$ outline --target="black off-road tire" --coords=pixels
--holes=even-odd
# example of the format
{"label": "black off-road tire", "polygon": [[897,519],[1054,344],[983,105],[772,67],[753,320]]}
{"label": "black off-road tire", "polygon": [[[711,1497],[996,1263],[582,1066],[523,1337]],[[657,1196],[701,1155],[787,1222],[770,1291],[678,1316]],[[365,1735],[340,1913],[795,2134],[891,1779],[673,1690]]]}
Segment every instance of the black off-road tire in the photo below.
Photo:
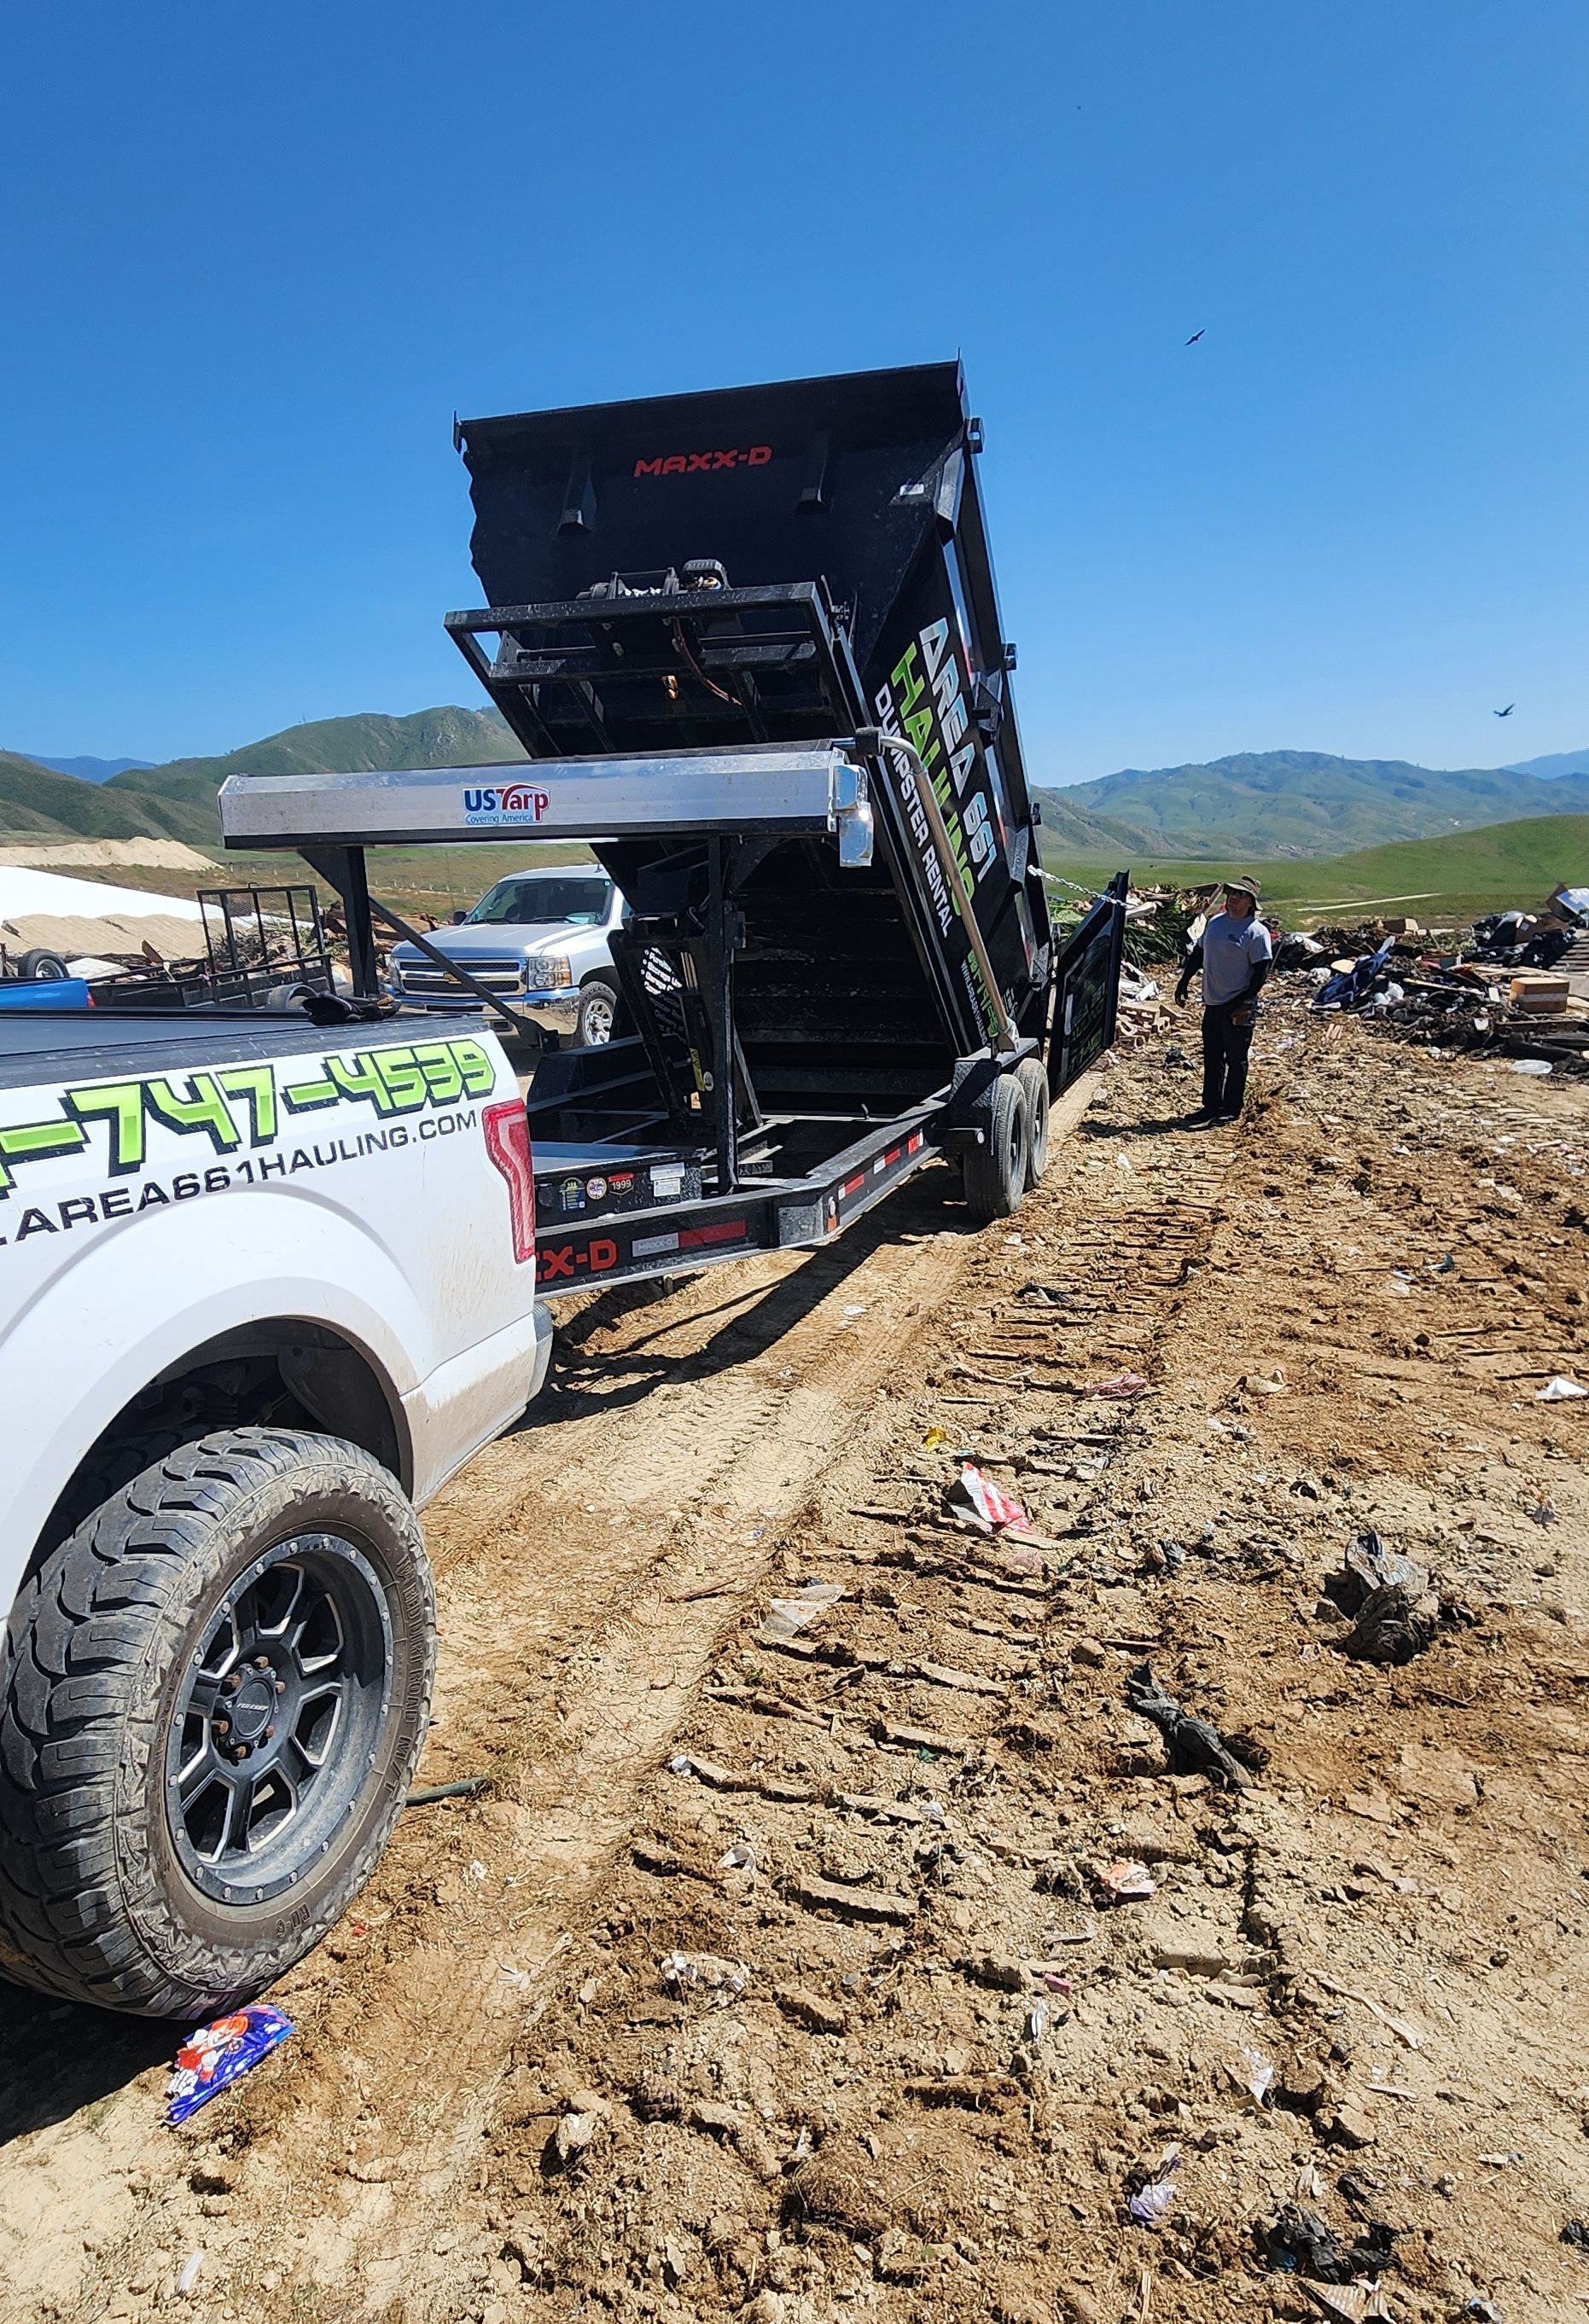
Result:
{"label": "black off-road tire", "polygon": [[[0,1644],[0,1972],[42,1991],[118,2010],[198,2022],[254,1997],[319,1941],[370,1876],[401,1811],[428,1724],[435,1655],[434,1589],[416,1515],[394,1479],[360,1447],[326,1435],[277,1427],[222,1430],[165,1454],[90,1514],[24,1585]],[[240,1609],[262,1571],[285,1592],[318,1554],[346,1600],[364,1635],[328,1659],[360,1672],[341,1745],[298,1788],[309,1802],[270,1893],[221,1887],[237,1858],[208,1869],[179,1824],[174,1770],[188,1749],[199,1663],[221,1665],[224,1609]],[[246,1689],[265,1661],[238,1665]]]}
{"label": "black off-road tire", "polygon": [[983,1144],[965,1152],[963,1166],[966,1204],[973,1217],[984,1224],[1014,1215],[1027,1190],[1030,1142],[1030,1111],[1026,1092],[1016,1073],[997,1075],[973,1111],[972,1121],[984,1131]]}
{"label": "black off-road tire", "polygon": [[1027,1095],[1029,1140],[1026,1181],[1028,1190],[1033,1189],[1041,1182],[1049,1158],[1050,1100],[1046,1068],[1039,1058],[1027,1057],[1016,1068],[1016,1076]]}
{"label": "black off-road tire", "polygon": [[614,1038],[618,1001],[616,989],[605,979],[596,978],[586,982],[581,989],[578,1002],[575,1042],[579,1047],[604,1046]]}

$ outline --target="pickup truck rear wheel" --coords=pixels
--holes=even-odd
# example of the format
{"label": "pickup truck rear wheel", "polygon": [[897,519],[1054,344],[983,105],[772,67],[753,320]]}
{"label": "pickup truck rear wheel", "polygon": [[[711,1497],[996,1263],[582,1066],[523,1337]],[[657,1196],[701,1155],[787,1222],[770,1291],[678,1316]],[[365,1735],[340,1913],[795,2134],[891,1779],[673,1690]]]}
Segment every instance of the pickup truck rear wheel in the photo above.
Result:
{"label": "pickup truck rear wheel", "polygon": [[999,1074],[973,1109],[971,1121],[984,1132],[982,1144],[967,1151],[964,1158],[964,1181],[967,1204],[973,1217],[984,1223],[1014,1215],[1027,1189],[1030,1141],[1030,1112],[1027,1093],[1017,1073]]}
{"label": "pickup truck rear wheel", "polygon": [[362,1449],[334,1438],[282,1428],[221,1431],[169,1453],[99,1506],[44,1563],[18,1599],[0,1653],[0,1969],[23,1984],[109,2008],[199,2020],[236,2006],[280,1977],[335,1923],[372,1872],[400,1812],[427,1729],[435,1652],[434,1592],[417,1517],[393,1478]]}
{"label": "pickup truck rear wheel", "polygon": [[605,1046],[613,1038],[617,1005],[617,994],[613,986],[598,979],[583,985],[578,1004],[576,1038],[577,1046]]}

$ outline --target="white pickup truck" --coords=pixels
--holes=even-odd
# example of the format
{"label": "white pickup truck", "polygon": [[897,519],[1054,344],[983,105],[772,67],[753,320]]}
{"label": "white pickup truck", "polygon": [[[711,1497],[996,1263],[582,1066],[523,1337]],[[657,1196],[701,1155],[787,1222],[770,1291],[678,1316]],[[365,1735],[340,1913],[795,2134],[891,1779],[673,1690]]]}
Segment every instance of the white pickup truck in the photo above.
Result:
{"label": "white pickup truck", "polygon": [[[476,986],[511,1001],[514,1013],[579,1047],[599,1047],[612,1038],[619,993],[609,939],[628,909],[614,881],[595,864],[522,869],[501,878],[472,909],[429,937],[430,945],[469,972]],[[412,944],[399,942],[391,954],[392,994],[408,1008],[457,1012],[485,1006]]]}
{"label": "white pickup truck", "polygon": [[0,1015],[0,1608],[10,1615],[0,1647],[0,1971],[43,1990],[110,2007],[196,2020],[261,1989],[318,1941],[368,1877],[398,1816],[426,1732],[435,1655],[434,1593],[415,1508],[539,1391],[550,1356],[550,1320],[535,1297],[533,1185],[525,1113],[513,1071],[493,1035],[461,1019],[416,1040],[411,1020],[314,1026],[299,1014],[60,1012]]}

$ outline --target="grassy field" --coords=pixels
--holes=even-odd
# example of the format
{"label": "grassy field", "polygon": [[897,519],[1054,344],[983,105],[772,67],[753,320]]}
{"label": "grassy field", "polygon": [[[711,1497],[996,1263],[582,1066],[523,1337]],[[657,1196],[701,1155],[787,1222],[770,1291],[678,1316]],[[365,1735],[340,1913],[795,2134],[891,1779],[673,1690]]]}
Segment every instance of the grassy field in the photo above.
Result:
{"label": "grassy field", "polygon": [[[1273,905],[1285,919],[1302,925],[1379,910],[1403,912],[1428,925],[1454,921],[1507,906],[1537,907],[1558,882],[1589,886],[1589,815],[1524,819],[1434,839],[1399,842],[1327,859],[1288,862],[1172,860],[1130,863],[1134,885],[1188,886],[1247,871],[1259,877],[1266,907]],[[1049,872],[1087,885],[1099,882],[1119,865],[1071,860],[1054,851],[1044,855]]]}

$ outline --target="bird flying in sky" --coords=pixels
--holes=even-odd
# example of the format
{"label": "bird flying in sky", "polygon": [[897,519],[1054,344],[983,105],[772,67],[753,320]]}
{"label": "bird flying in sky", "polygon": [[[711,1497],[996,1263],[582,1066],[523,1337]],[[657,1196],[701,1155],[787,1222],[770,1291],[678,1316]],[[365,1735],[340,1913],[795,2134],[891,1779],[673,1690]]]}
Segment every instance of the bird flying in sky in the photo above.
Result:
{"label": "bird flying in sky", "polygon": [[1206,326],[1196,333],[1184,344],[1187,346],[1196,344],[1205,335]]}
{"label": "bird flying in sky", "polygon": [[1492,715],[1500,718],[1510,717],[1516,706],[1515,702],[1510,704],[1503,708],[1494,711]]}

